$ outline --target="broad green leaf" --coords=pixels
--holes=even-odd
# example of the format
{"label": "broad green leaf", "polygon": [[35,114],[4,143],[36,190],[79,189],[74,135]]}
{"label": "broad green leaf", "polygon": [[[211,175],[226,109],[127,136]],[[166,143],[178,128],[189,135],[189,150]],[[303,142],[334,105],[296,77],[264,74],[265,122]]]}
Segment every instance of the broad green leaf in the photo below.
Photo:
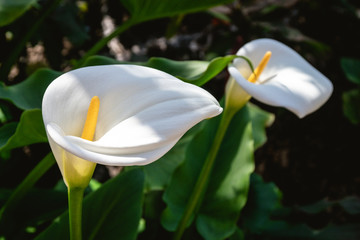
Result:
{"label": "broad green leaf", "polygon": [[10,150],[15,148],[24,146],[36,143],[47,142],[47,138],[42,118],[41,109],[35,109],[31,110],[27,110],[22,113],[19,124],[14,123],[10,123],[4,126],[0,130],[0,151],[6,150]]}
{"label": "broad green leaf", "polygon": [[[249,112],[248,107],[244,107],[240,112],[236,114],[230,125],[223,142],[221,146],[212,171],[203,203],[200,207],[196,219],[196,225],[199,232],[205,239],[224,239],[232,235],[236,229],[236,224],[241,210],[246,202],[249,185],[250,175],[254,168],[253,153],[254,149],[254,145],[252,133],[252,125]],[[207,121],[204,128],[193,140],[188,149],[185,161],[175,172],[169,186],[165,192],[164,197],[167,207],[163,213],[162,223],[165,228],[170,231],[174,231],[180,219],[196,181],[204,161],[211,146],[220,117],[217,117]]]}
{"label": "broad green leaf", "polygon": [[345,116],[349,119],[351,123],[355,124],[359,124],[360,122],[360,89],[354,89],[343,93],[342,97],[343,101],[343,111]]}
{"label": "broad green leaf", "polygon": [[[139,169],[123,172],[116,177],[108,181],[100,188],[94,192],[90,193],[84,200],[83,207],[83,238],[88,240],[95,239],[104,240],[102,239],[110,240],[114,239],[131,240],[136,239],[139,224],[142,211],[144,180],[143,172]],[[66,212],[47,229],[36,238],[36,240],[46,240],[50,239],[55,240],[69,239],[68,220],[68,213]]]}
{"label": "broad green leaf", "polygon": [[223,71],[231,61],[239,56],[233,55],[229,55],[224,57],[218,57],[213,59],[209,62],[203,61],[176,61],[170,60],[163,58],[153,58],[148,61],[147,66],[155,68],[169,73],[182,80],[199,86],[203,85],[222,71]]}
{"label": "broad green leaf", "polygon": [[322,229],[311,229],[308,225],[304,224],[295,224],[285,221],[272,221],[264,227],[264,231],[254,236],[262,236],[263,239],[286,240],[290,239],[293,240],[344,240],[342,239],[351,240],[358,240],[360,235],[360,223],[349,223],[341,225],[330,225]]}
{"label": "broad green leaf", "polygon": [[41,108],[42,101],[43,95],[48,85],[57,77],[61,75],[61,73],[56,71],[44,68],[38,70],[21,83],[12,86],[8,86],[0,85],[0,99],[4,99],[12,101],[18,108],[23,109],[28,109]]}
{"label": "broad green leaf", "polygon": [[280,191],[274,183],[265,183],[259,175],[253,173],[251,176],[251,181],[249,194],[248,201],[246,205],[241,219],[244,224],[244,227],[254,233],[261,232],[273,214],[277,209],[281,208],[281,203],[282,195]]}
{"label": "broad green leaf", "polygon": [[[323,229],[319,232],[318,230],[313,230],[313,234],[315,235],[314,239],[319,240],[338,240],[342,239],[351,240],[358,240],[360,236],[360,224],[358,223],[345,223],[347,224],[339,225],[330,225]],[[294,239],[296,238],[291,238]]]}
{"label": "broad green leaf", "polygon": [[353,196],[349,196],[342,199],[331,201],[327,199],[324,199],[312,204],[298,207],[297,210],[299,210],[305,212],[309,214],[316,214],[326,210],[327,209],[332,206],[337,205],[343,208],[348,214],[355,215],[360,214],[360,199],[357,197]]}
{"label": "broad green leaf", "polygon": [[[16,238],[20,233],[24,231],[25,227],[30,225],[35,227],[39,223],[51,220],[63,212],[67,207],[67,195],[65,191],[65,193],[52,190],[44,189],[33,189],[17,204],[16,208],[12,208],[11,211],[6,212],[1,216],[0,225],[0,235],[4,235],[9,237],[5,239],[21,239],[20,237]],[[0,195],[2,195],[2,190],[0,188]],[[7,195],[9,196],[10,192]]]}
{"label": "broad green leaf", "polygon": [[170,239],[169,233],[164,230],[161,225],[159,220],[162,212],[164,208],[164,205],[162,201],[162,197],[163,191],[149,191],[145,195],[143,206],[143,217],[145,224],[144,229],[140,232],[136,239],[139,240],[153,240],[166,239]]}
{"label": "broad green leaf", "polygon": [[256,149],[263,145],[266,141],[267,140],[265,127],[267,127],[271,126],[275,119],[275,118],[274,114],[266,112],[254,104],[248,103],[249,110],[251,118],[253,128],[252,129],[254,141],[254,148]]}
{"label": "broad green leaf", "polygon": [[229,239],[230,240],[245,240],[245,237],[244,233],[241,229],[237,228],[235,232]]}
{"label": "broad green leaf", "polygon": [[[16,217],[14,219],[14,215],[20,211],[18,210],[29,202],[28,200],[24,201],[24,197],[28,197],[28,193],[32,190],[35,184],[56,162],[54,157],[52,153],[49,153],[39,162],[17,186],[11,194],[6,200],[6,201],[2,206],[0,210],[0,229],[3,225],[4,221],[7,225],[9,221],[7,219],[13,220],[14,223],[16,222],[16,224],[10,224],[11,225],[19,225],[19,220],[16,221]],[[5,228],[10,231],[10,227],[3,227]],[[39,216],[38,212],[35,216]]]}
{"label": "broad green leaf", "polygon": [[339,201],[338,204],[348,213],[352,215],[355,215],[360,214],[360,200],[358,197],[354,197],[350,196]]}
{"label": "broad green leaf", "polygon": [[232,2],[232,0],[204,0],[200,1],[186,0],[154,0],[150,1],[146,0],[121,0],[122,3],[129,12],[131,16],[132,21],[139,22],[143,22],[148,20],[166,17],[171,17],[180,14],[195,12],[205,10],[214,6]]}
{"label": "broad green leaf", "polygon": [[[95,56],[91,56],[86,59],[83,65],[84,67],[87,66],[107,65],[116,64],[130,64],[130,62],[125,62],[119,61],[113,58],[105,57],[106,56],[93,55]],[[135,64],[140,65],[142,64],[132,63]]]}
{"label": "broad green leaf", "polygon": [[168,73],[176,77],[184,79],[188,79],[196,77],[196,76],[204,74],[210,63],[206,61],[177,61],[164,58],[154,57],[149,59],[148,62],[121,62],[114,59],[102,56],[91,56],[85,61],[84,66],[108,65],[109,64],[134,64],[154,68]]}
{"label": "broad green leaf", "polygon": [[210,179],[207,191],[196,222],[197,228],[200,233],[205,239],[210,240],[224,239],[232,235],[236,229],[237,222],[241,211],[247,200],[248,191],[250,183],[250,175],[254,169],[254,158],[253,160],[254,144],[251,120],[248,107],[244,107],[234,118],[232,123],[229,127],[227,135],[219,152],[214,166],[212,175]]}
{"label": "broad green leaf", "polygon": [[[143,169],[145,176],[145,187],[146,191],[159,190],[163,190],[169,184],[171,176],[176,168],[184,161],[186,149],[196,133],[199,131],[201,124],[198,124],[187,132],[176,144],[175,146],[160,159],[150,164],[139,167]],[[126,169],[140,168],[138,167],[127,167]]]}
{"label": "broad green leaf", "polygon": [[341,66],[347,78],[352,82],[358,84],[360,84],[360,60],[356,59],[348,58],[342,58],[341,61]]}
{"label": "broad green leaf", "polygon": [[[195,78],[195,79],[199,76],[204,74],[208,67],[210,63],[206,61],[198,61],[194,60],[190,61],[176,61],[164,58],[157,58],[153,57],[155,58],[150,58],[148,62],[145,65],[149,67],[155,68],[168,73],[185,81],[191,81],[191,78]],[[224,69],[221,69],[218,73],[222,70]]]}
{"label": "broad green leaf", "polygon": [[29,8],[37,2],[37,0],[0,0],[0,27],[4,26],[9,24],[15,20],[28,10]]}
{"label": "broad green leaf", "polygon": [[11,107],[7,102],[1,101],[0,104],[0,124],[3,124],[11,121],[12,119],[13,121],[13,113],[11,109],[12,105]]}
{"label": "broad green leaf", "polygon": [[184,160],[184,153],[186,149],[188,142],[186,139],[179,141],[166,155],[151,164],[144,166],[143,169],[145,174],[146,182],[146,191],[153,190],[163,190],[165,186],[169,183],[171,175],[179,164]]}
{"label": "broad green leaf", "polygon": [[210,61],[198,61],[194,60],[184,61],[177,61],[164,58],[153,57],[148,60],[148,62],[121,62],[110,58],[98,56],[94,56],[90,57],[85,61],[84,66],[106,65],[109,64],[133,64],[145,66],[157,69],[168,73],[184,81],[200,86],[204,84],[213,78],[227,67],[227,66],[232,60],[239,56],[231,55],[215,58]]}
{"label": "broad green leaf", "polygon": [[[296,239],[301,240],[306,239],[327,240],[350,239],[354,240],[358,238],[360,232],[359,229],[360,224],[353,224],[351,223],[337,226],[335,225],[329,225],[322,229],[313,229],[303,223],[290,222],[280,219],[278,212],[285,209],[281,204],[282,194],[275,184],[271,183],[265,183],[260,176],[256,174],[252,174],[248,201],[245,207],[240,220],[248,238],[252,239],[252,237],[264,239]],[[355,198],[347,198],[337,202],[331,202],[324,200],[312,205],[302,207],[296,209],[307,212],[308,214],[317,213],[334,204],[343,204],[355,214],[359,212],[359,199]],[[285,217],[288,217],[288,212]]]}
{"label": "broad green leaf", "polygon": [[6,145],[9,140],[14,134],[16,132],[16,128],[17,128],[18,124],[17,122],[14,122],[6,124],[0,128],[0,151],[2,150],[5,145]]}

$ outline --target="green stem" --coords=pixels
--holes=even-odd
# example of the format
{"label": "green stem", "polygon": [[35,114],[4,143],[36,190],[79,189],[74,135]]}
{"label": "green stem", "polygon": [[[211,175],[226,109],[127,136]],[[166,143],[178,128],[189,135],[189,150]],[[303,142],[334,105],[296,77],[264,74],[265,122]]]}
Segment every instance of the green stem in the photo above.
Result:
{"label": "green stem", "polygon": [[17,204],[29,191],[40,178],[55,164],[55,160],[52,154],[53,153],[50,153],[44,157],[18,186],[11,195],[3,207],[1,208],[0,213],[0,218],[2,218],[3,214],[7,212],[11,213],[11,209],[13,209]]}
{"label": "green stem", "polygon": [[101,39],[89,50],[86,53],[77,63],[74,67],[74,68],[78,68],[82,66],[87,58],[95,54],[103,48],[110,40],[119,35],[125,31],[132,26],[136,24],[136,22],[131,20],[128,20],[118,27],[109,35]]}
{"label": "green stem", "polygon": [[69,187],[68,190],[68,194],[69,214],[69,218],[70,236],[70,240],[81,240],[82,238],[82,205],[84,192],[85,188],[81,188],[75,187],[76,188]]}
{"label": "green stem", "polygon": [[200,205],[206,190],[208,181],[217,155],[224,137],[227,129],[236,111],[231,108],[225,108],[224,112],[222,116],[212,145],[203,166],[191,195],[189,199],[179,224],[174,234],[174,240],[180,240],[184,232],[187,227],[190,220],[194,213]]}
{"label": "green stem", "polygon": [[25,35],[20,38],[19,42],[15,45],[14,49],[10,55],[0,68],[0,80],[5,81],[7,78],[12,66],[14,65],[17,59],[18,59],[21,52],[24,48],[26,44],[37,30],[45,19],[47,17],[52,13],[61,1],[62,0],[54,0],[51,4],[42,14],[35,22],[26,33]]}

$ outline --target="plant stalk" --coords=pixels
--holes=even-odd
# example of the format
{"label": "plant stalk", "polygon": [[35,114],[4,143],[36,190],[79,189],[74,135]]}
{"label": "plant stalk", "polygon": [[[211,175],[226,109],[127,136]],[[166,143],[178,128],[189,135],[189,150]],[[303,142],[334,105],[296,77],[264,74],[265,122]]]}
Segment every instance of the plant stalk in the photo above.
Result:
{"label": "plant stalk", "polygon": [[206,190],[209,178],[219,150],[227,129],[234,115],[237,111],[232,108],[225,108],[223,113],[213,142],[209,152],[203,166],[191,195],[189,199],[179,224],[174,234],[174,240],[181,240],[182,236],[188,225],[191,218],[197,210],[201,203]]}
{"label": "plant stalk", "polygon": [[69,218],[70,236],[70,240],[81,240],[82,238],[82,205],[84,192],[85,188],[73,187],[75,188],[69,187],[68,188],[68,194],[69,214]]}

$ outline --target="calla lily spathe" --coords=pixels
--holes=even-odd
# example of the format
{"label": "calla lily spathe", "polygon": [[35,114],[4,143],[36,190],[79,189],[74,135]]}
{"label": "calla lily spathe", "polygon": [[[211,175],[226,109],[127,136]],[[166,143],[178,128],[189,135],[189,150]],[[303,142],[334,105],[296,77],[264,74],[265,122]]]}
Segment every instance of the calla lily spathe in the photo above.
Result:
{"label": "calla lily spathe", "polygon": [[272,55],[264,70],[256,83],[252,83],[247,80],[251,73],[251,69],[248,63],[242,59],[236,59],[228,69],[231,75],[241,87],[244,91],[259,101],[269,105],[283,107],[291,111],[301,118],[315,111],[327,101],[333,91],[333,87],[330,81],[321,73],[313,67],[297,53],[287,46],[277,41],[270,39],[258,39],[245,44],[236,54],[248,58],[252,63],[256,67],[262,59],[264,55],[267,51],[271,51]]}
{"label": "calla lily spathe", "polygon": [[[62,75],[51,83],[45,92],[42,106],[43,118],[51,148],[62,173],[64,152],[86,160],[101,164],[122,166],[147,164],[156,160],[170,150],[186,131],[199,122],[204,119],[213,117],[221,113],[222,109],[216,99],[203,89],[183,82],[170,75],[152,68],[132,65],[110,65],[102,66],[87,67],[71,71]],[[90,141],[80,138],[90,101],[93,96],[98,96],[100,100],[100,107],[94,141]]]}

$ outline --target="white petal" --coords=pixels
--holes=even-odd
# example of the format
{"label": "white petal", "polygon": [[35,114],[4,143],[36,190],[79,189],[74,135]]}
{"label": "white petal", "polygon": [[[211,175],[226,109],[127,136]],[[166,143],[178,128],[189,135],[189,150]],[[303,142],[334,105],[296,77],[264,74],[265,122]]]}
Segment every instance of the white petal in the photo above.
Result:
{"label": "white petal", "polygon": [[[66,73],[55,80],[47,89],[43,101],[43,117],[51,145],[57,144],[67,151],[81,158],[91,161],[108,165],[143,165],[156,160],[169,150],[187,130],[202,120],[220,114],[222,110],[215,98],[201,88],[183,82],[161,71],[145,67],[130,65],[109,65],[83,68]],[[80,138],[90,100],[95,94],[100,100],[100,109],[94,142],[87,141]]]}
{"label": "white petal", "polygon": [[233,65],[228,67],[230,74],[234,77],[241,87],[256,99],[264,103],[274,106],[284,107],[293,112],[301,118],[316,110],[326,102],[330,96],[333,90],[332,84],[326,77],[313,67],[295,51],[283,44],[277,41],[270,39],[259,39],[248,43],[241,48],[237,53],[237,55],[248,57],[255,67],[259,64],[263,56],[267,51],[271,51],[272,55],[268,64],[259,79],[260,85],[251,83],[246,80],[251,73],[251,69],[245,61],[240,59],[235,60]]}

